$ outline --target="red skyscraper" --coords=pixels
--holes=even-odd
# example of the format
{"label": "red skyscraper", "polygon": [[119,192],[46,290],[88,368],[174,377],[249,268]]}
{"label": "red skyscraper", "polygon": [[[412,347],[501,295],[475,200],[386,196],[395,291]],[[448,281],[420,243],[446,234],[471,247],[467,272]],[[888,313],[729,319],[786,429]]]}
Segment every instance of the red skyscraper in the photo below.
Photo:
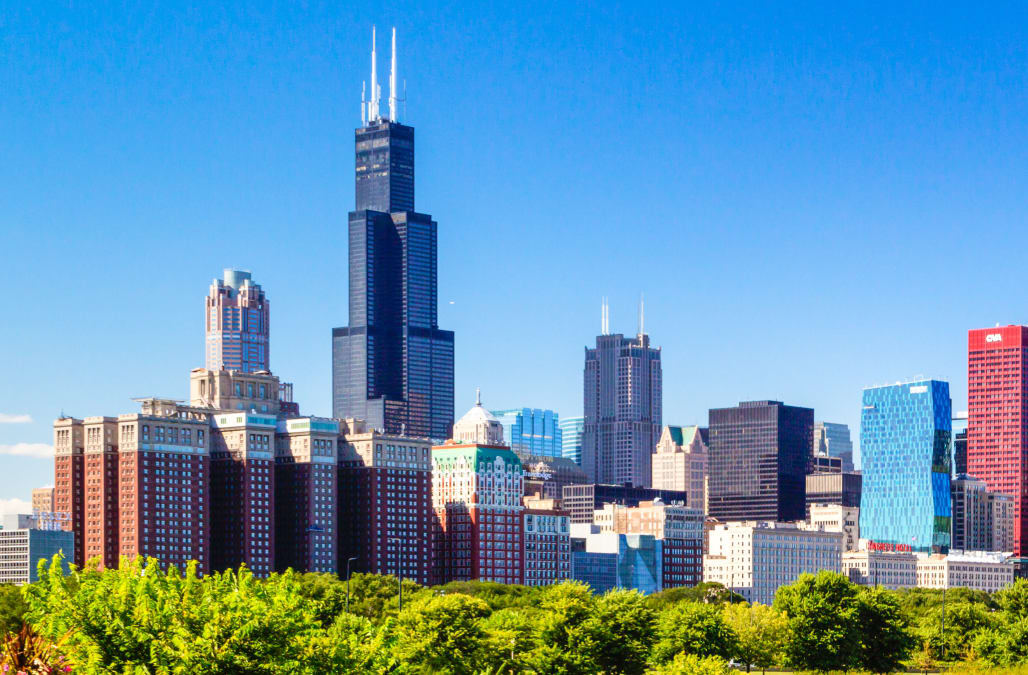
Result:
{"label": "red skyscraper", "polygon": [[969,474],[984,481],[991,491],[1008,494],[1014,497],[1014,556],[1023,557],[1028,553],[1028,455],[1028,326],[1011,326],[970,330],[968,344],[968,421],[967,470]]}

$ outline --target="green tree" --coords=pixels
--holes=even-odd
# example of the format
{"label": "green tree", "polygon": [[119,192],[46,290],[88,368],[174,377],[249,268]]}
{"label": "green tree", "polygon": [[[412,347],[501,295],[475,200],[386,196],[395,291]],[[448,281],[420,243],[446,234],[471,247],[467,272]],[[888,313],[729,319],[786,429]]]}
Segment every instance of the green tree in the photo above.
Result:
{"label": "green tree", "polygon": [[351,674],[379,674],[396,672],[400,664],[395,655],[395,638],[390,631],[390,623],[379,628],[367,618],[343,612],[326,631],[314,631],[302,638],[302,650],[299,660],[302,665],[302,672],[317,675],[328,673]]}
{"label": "green tree", "polygon": [[786,651],[789,662],[802,669],[824,671],[849,669],[857,663],[859,638],[857,627],[857,587],[841,574],[822,570],[817,575],[803,574],[792,584],[778,588],[773,607],[787,615],[792,636]]}
{"label": "green tree", "polygon": [[75,666],[75,672],[87,675],[115,673],[156,673],[200,675],[227,673],[302,673],[301,658],[310,635],[322,629],[315,617],[319,607],[302,597],[292,573],[264,581],[256,580],[247,569],[208,575],[200,579],[192,562],[183,576],[174,567],[163,573],[155,559],[123,560],[119,570],[72,569],[67,577],[62,573],[59,555],[50,564],[40,561],[40,581],[25,588],[24,594],[30,607],[29,620],[40,634],[53,641],[64,640],[62,646]]}
{"label": "green tree", "polygon": [[9,633],[20,631],[26,614],[29,608],[27,603],[23,597],[20,588],[11,584],[0,584],[0,637]]}
{"label": "green tree", "polygon": [[569,581],[547,587],[540,597],[536,631],[537,646],[526,658],[531,669],[539,675],[585,675],[599,672],[595,657],[596,649],[596,633],[594,625],[590,622],[596,602],[588,586],[578,581]]}
{"label": "green tree", "polygon": [[780,664],[783,660],[790,633],[788,621],[785,616],[767,605],[744,603],[724,604],[723,613],[726,624],[736,636],[735,650],[732,657],[746,665],[747,673],[753,665],[763,669]]}
{"label": "green tree", "polygon": [[694,587],[676,587],[664,590],[647,596],[648,603],[656,610],[662,610],[669,606],[687,601],[696,602],[703,602],[713,604],[722,604],[740,602],[744,601],[743,597],[717,582],[702,582]]}
{"label": "green tree", "polygon": [[1017,579],[1012,585],[995,593],[993,597],[998,606],[1012,619],[1028,618],[1028,580],[1024,579]]}
{"label": "green tree", "polygon": [[890,591],[876,587],[863,590],[858,597],[856,617],[860,639],[859,650],[859,661],[860,667],[875,673],[888,673],[899,669],[914,647],[915,640],[894,596]]}
{"label": "green tree", "polygon": [[641,675],[647,671],[646,662],[654,640],[654,620],[652,610],[648,607],[644,596],[636,590],[617,589],[608,592],[598,599],[588,624],[593,636],[596,664],[601,671],[610,675]]}
{"label": "green tree", "polygon": [[730,675],[734,672],[725,660],[719,657],[713,656],[704,657],[693,654],[678,653],[672,661],[654,671],[656,675]]}
{"label": "green tree", "polygon": [[482,659],[493,672],[520,672],[526,668],[526,656],[536,647],[535,630],[531,611],[519,608],[506,608],[495,611],[482,622],[485,635],[482,647]]}
{"label": "green tree", "polygon": [[406,605],[398,617],[394,628],[396,639],[396,654],[400,660],[425,672],[467,675],[474,673],[481,645],[485,636],[482,625],[482,619],[489,614],[489,607],[484,601],[462,594],[423,596]]}
{"label": "green tree", "polygon": [[991,612],[985,604],[962,601],[960,602],[947,602],[945,608],[945,629],[943,633],[942,610],[941,604],[922,615],[917,624],[916,633],[921,640],[930,640],[935,654],[939,657],[944,656],[948,659],[969,655],[975,635],[980,631],[993,627],[998,627],[1000,617]]}
{"label": "green tree", "polygon": [[656,664],[665,664],[671,662],[678,653],[693,654],[699,656],[717,656],[724,659],[730,658],[736,650],[736,635],[726,622],[719,605],[686,602],[666,608],[659,616],[657,623],[657,641],[653,651],[653,658]]}

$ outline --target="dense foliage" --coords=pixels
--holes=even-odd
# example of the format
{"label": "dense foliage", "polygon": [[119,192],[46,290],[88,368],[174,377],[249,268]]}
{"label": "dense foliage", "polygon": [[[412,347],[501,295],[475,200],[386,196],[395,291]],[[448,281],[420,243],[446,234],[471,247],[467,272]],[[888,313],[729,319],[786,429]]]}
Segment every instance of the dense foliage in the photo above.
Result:
{"label": "dense foliage", "polygon": [[998,666],[1028,666],[1028,582],[1022,581],[993,595],[956,589],[947,593],[917,589],[896,592],[856,586],[840,575],[828,572],[805,576],[779,590],[773,606],[751,605],[715,583],[644,596],[634,591],[617,590],[598,596],[577,581],[536,588],[469,581],[428,588],[404,581],[402,610],[395,577],[355,574],[349,586],[333,575],[284,573],[259,581],[245,569],[199,577],[194,569],[162,571],[155,559],[125,560],[120,570],[74,569],[66,576],[58,564],[40,564],[40,581],[20,590],[0,586],[0,623],[5,635],[0,664],[28,673],[70,672],[88,675],[200,675],[228,673],[407,673],[580,675],[595,673],[614,675],[727,675],[733,665],[745,670],[780,667],[821,672],[856,669],[878,673],[893,672],[908,666],[925,670],[951,660]]}

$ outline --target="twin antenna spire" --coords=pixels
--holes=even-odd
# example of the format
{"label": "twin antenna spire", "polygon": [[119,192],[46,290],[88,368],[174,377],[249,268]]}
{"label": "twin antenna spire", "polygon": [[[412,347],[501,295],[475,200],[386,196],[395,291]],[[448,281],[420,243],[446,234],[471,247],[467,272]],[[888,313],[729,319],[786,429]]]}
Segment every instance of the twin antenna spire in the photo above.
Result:
{"label": "twin antenna spire", "polygon": [[[379,108],[381,97],[381,88],[378,83],[377,62],[376,30],[373,25],[371,60],[371,76],[370,99],[367,98],[366,81],[362,90],[362,125],[377,122],[382,119]],[[388,120],[398,121],[397,104],[401,101],[406,101],[405,95],[402,99],[398,96],[397,75],[396,28],[392,27],[391,64],[389,82],[389,111]]]}
{"label": "twin antenna spire", "polygon": [[[610,315],[608,298],[604,296],[601,300],[601,335],[610,335],[610,330],[609,321]],[[642,294],[640,294],[639,309],[639,335],[645,335],[644,312],[644,299]]]}

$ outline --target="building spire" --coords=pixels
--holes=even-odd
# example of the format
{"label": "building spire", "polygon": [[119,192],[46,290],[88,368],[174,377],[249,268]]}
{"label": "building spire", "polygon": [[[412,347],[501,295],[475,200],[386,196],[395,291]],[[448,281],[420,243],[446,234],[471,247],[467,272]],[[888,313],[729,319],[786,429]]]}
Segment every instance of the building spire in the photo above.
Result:
{"label": "building spire", "polygon": [[389,118],[393,121],[398,121],[397,110],[397,62],[396,39],[396,28],[392,27],[392,34],[391,57],[391,64],[389,84]]}
{"label": "building spire", "polygon": [[476,406],[481,406],[481,401],[480,388],[476,386]]}
{"label": "building spire", "polygon": [[376,26],[373,26],[373,40],[371,56],[371,73],[370,100],[368,104],[368,122],[372,123],[378,120],[379,114],[380,86],[378,85],[377,74]]}
{"label": "building spire", "polygon": [[639,332],[640,336],[645,335],[644,322],[644,298],[642,293],[640,293],[639,316]]}

